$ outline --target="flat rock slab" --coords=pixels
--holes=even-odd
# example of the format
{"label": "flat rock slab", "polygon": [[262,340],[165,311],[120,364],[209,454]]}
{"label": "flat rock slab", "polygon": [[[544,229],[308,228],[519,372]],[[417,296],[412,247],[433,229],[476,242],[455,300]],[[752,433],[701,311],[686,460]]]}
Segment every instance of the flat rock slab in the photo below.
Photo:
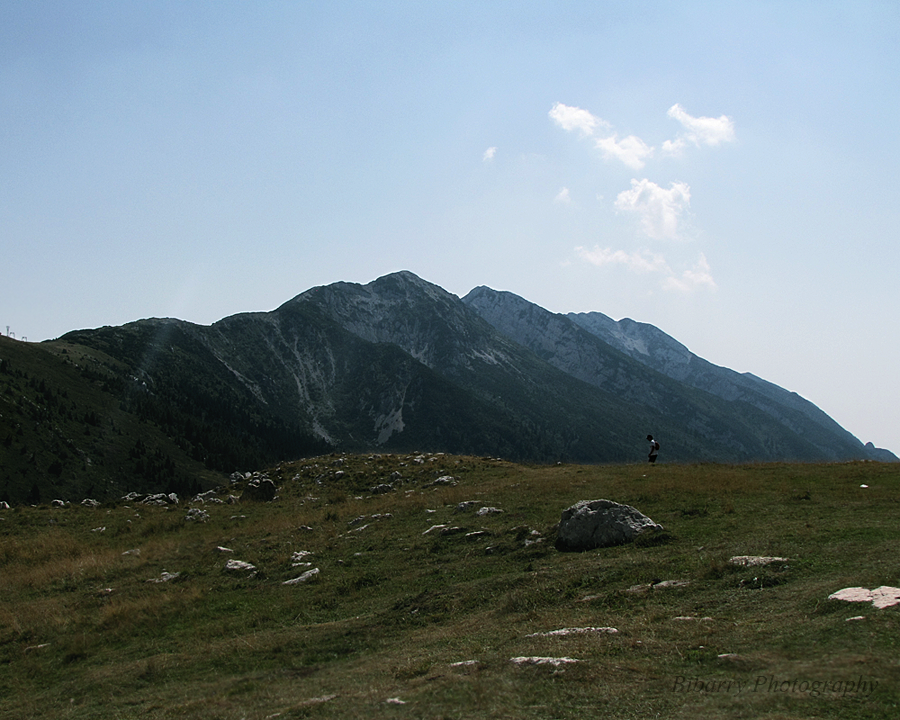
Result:
{"label": "flat rock slab", "polygon": [[512,663],[520,666],[527,665],[549,665],[556,667],[568,664],[573,664],[579,662],[577,659],[566,657],[549,657],[531,656],[529,657],[522,656],[509,659]]}
{"label": "flat rock slab", "polygon": [[313,568],[294,578],[283,582],[282,585],[295,585],[304,583],[318,576],[320,572],[318,568]]}
{"label": "flat rock slab", "polygon": [[562,512],[557,534],[556,548],[560,551],[581,551],[627,543],[632,541],[642,533],[653,530],[663,530],[662,526],[656,523],[633,507],[604,499],[590,501],[584,500],[571,506]]}
{"label": "flat rock slab", "polygon": [[781,563],[788,562],[788,558],[781,557],[759,556],[735,556],[729,559],[730,564],[747,567],[762,566],[775,563]]}
{"label": "flat rock slab", "polygon": [[861,587],[853,587],[840,590],[828,596],[828,599],[841,600],[851,602],[871,602],[875,608],[881,609],[900,604],[900,588],[886,586],[882,586],[871,590]]}
{"label": "flat rock slab", "polygon": [[554,637],[592,633],[613,634],[617,634],[618,630],[613,627],[580,627],[576,628],[564,628],[552,631],[533,633],[525,636],[527,637]]}
{"label": "flat rock slab", "polygon": [[256,567],[250,563],[234,559],[229,559],[224,568],[229,571],[240,572],[248,572],[255,571]]}

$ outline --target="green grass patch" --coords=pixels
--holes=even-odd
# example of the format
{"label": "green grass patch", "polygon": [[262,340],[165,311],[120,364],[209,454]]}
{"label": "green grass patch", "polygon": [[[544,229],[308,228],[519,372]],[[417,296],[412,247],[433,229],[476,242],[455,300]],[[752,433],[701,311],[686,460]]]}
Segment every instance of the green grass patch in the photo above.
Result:
{"label": "green grass patch", "polygon": [[[221,488],[220,502],[202,505],[207,521],[187,521],[188,501],[164,507],[117,503],[94,508],[15,507],[0,513],[0,718],[355,718],[896,718],[900,685],[900,608],[827,600],[830,594],[848,586],[900,586],[895,546],[900,532],[900,467],[873,463],[799,465],[521,466],[494,459],[425,455],[317,457],[269,469],[280,493],[272,503],[226,502],[242,485]],[[579,500],[600,498],[634,505],[666,530],[628,545],[577,553],[555,551],[555,526],[563,509]],[[740,554],[787,558],[770,565],[741,567],[729,561]],[[578,660],[556,666],[515,664],[510,659],[536,656]],[[617,631],[546,635],[558,629],[615,627]],[[227,570],[229,559],[251,563],[254,570]],[[320,570],[303,583],[285,584],[313,567]],[[477,514],[481,507],[499,508],[500,513]]]}

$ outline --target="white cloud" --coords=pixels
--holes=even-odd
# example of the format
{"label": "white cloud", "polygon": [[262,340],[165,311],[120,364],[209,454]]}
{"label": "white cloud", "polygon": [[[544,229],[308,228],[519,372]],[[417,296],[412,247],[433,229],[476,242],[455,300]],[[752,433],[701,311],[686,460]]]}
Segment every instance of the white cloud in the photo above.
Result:
{"label": "white cloud", "polygon": [[549,112],[549,116],[561,127],[565,130],[570,131],[578,129],[585,135],[591,135],[596,127],[609,127],[609,124],[600,118],[593,115],[588,111],[577,107],[565,105],[557,101]]}
{"label": "white cloud", "polygon": [[688,114],[679,104],[675,104],[666,113],[681,124],[686,129],[685,138],[697,145],[703,145],[716,146],[724,142],[733,141],[735,137],[734,124],[732,120],[724,115],[717,118],[705,117],[694,117]]}
{"label": "white cloud", "polygon": [[615,264],[623,265],[632,270],[643,272],[671,272],[665,260],[662,256],[646,250],[635,251],[630,253],[623,250],[613,250],[609,248],[602,248],[596,246],[591,250],[581,247],[576,247],[575,251],[578,256],[587,262],[599,267]]}
{"label": "white cloud", "polygon": [[575,253],[581,259],[598,267],[617,265],[623,266],[632,271],[642,273],[658,273],[664,276],[661,286],[663,290],[690,293],[703,287],[713,290],[718,289],[705,256],[701,253],[696,264],[678,277],[663,256],[645,249],[630,252],[596,246],[592,249],[576,246]]}
{"label": "white cloud", "polygon": [[647,179],[639,180],[631,179],[631,189],[619,193],[615,202],[616,210],[633,213],[639,215],[642,231],[653,239],[675,239],[679,237],[679,225],[683,212],[690,202],[690,189],[687,184],[673,182],[668,190]]}
{"label": "white cloud", "polygon": [[712,290],[718,289],[712,276],[710,267],[705,255],[701,253],[697,262],[693,268],[683,272],[680,278],[673,275],[667,279],[663,285],[664,289],[677,291],[686,293],[702,287],[706,287]]}
{"label": "white cloud", "polygon": [[686,145],[686,140],[680,137],[673,141],[667,140],[663,142],[661,150],[663,155],[670,155],[677,156],[681,154]]}
{"label": "white cloud", "polygon": [[496,145],[488,148],[484,152],[483,157],[483,161],[486,162],[492,160],[496,153],[497,149]]}
{"label": "white cloud", "polygon": [[573,201],[570,196],[569,190],[567,187],[563,187],[555,197],[553,203],[567,205],[571,205]]}
{"label": "white cloud", "polygon": [[616,135],[597,140],[596,145],[601,151],[606,159],[614,158],[619,160],[632,169],[638,170],[644,167],[644,159],[653,155],[653,148],[647,145],[638,137],[631,135],[619,141]]}

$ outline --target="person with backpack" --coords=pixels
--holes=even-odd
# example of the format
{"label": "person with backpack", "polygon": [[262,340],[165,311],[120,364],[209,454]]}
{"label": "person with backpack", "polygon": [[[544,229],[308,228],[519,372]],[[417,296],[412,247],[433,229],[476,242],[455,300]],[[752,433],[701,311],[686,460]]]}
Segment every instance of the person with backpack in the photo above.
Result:
{"label": "person with backpack", "polygon": [[660,448],[660,444],[652,437],[654,436],[648,434],[647,439],[650,444],[648,459],[650,463],[655,463],[657,458],[658,452]]}

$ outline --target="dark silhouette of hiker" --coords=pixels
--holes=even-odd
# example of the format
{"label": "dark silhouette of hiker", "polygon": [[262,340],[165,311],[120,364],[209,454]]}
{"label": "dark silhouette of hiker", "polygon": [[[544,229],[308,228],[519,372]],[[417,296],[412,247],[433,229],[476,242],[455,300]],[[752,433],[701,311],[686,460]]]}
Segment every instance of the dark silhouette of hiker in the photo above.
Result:
{"label": "dark silhouette of hiker", "polygon": [[650,444],[648,459],[650,463],[655,463],[657,459],[658,452],[660,448],[659,443],[655,440],[654,440],[653,436],[648,434],[647,436],[647,440]]}

